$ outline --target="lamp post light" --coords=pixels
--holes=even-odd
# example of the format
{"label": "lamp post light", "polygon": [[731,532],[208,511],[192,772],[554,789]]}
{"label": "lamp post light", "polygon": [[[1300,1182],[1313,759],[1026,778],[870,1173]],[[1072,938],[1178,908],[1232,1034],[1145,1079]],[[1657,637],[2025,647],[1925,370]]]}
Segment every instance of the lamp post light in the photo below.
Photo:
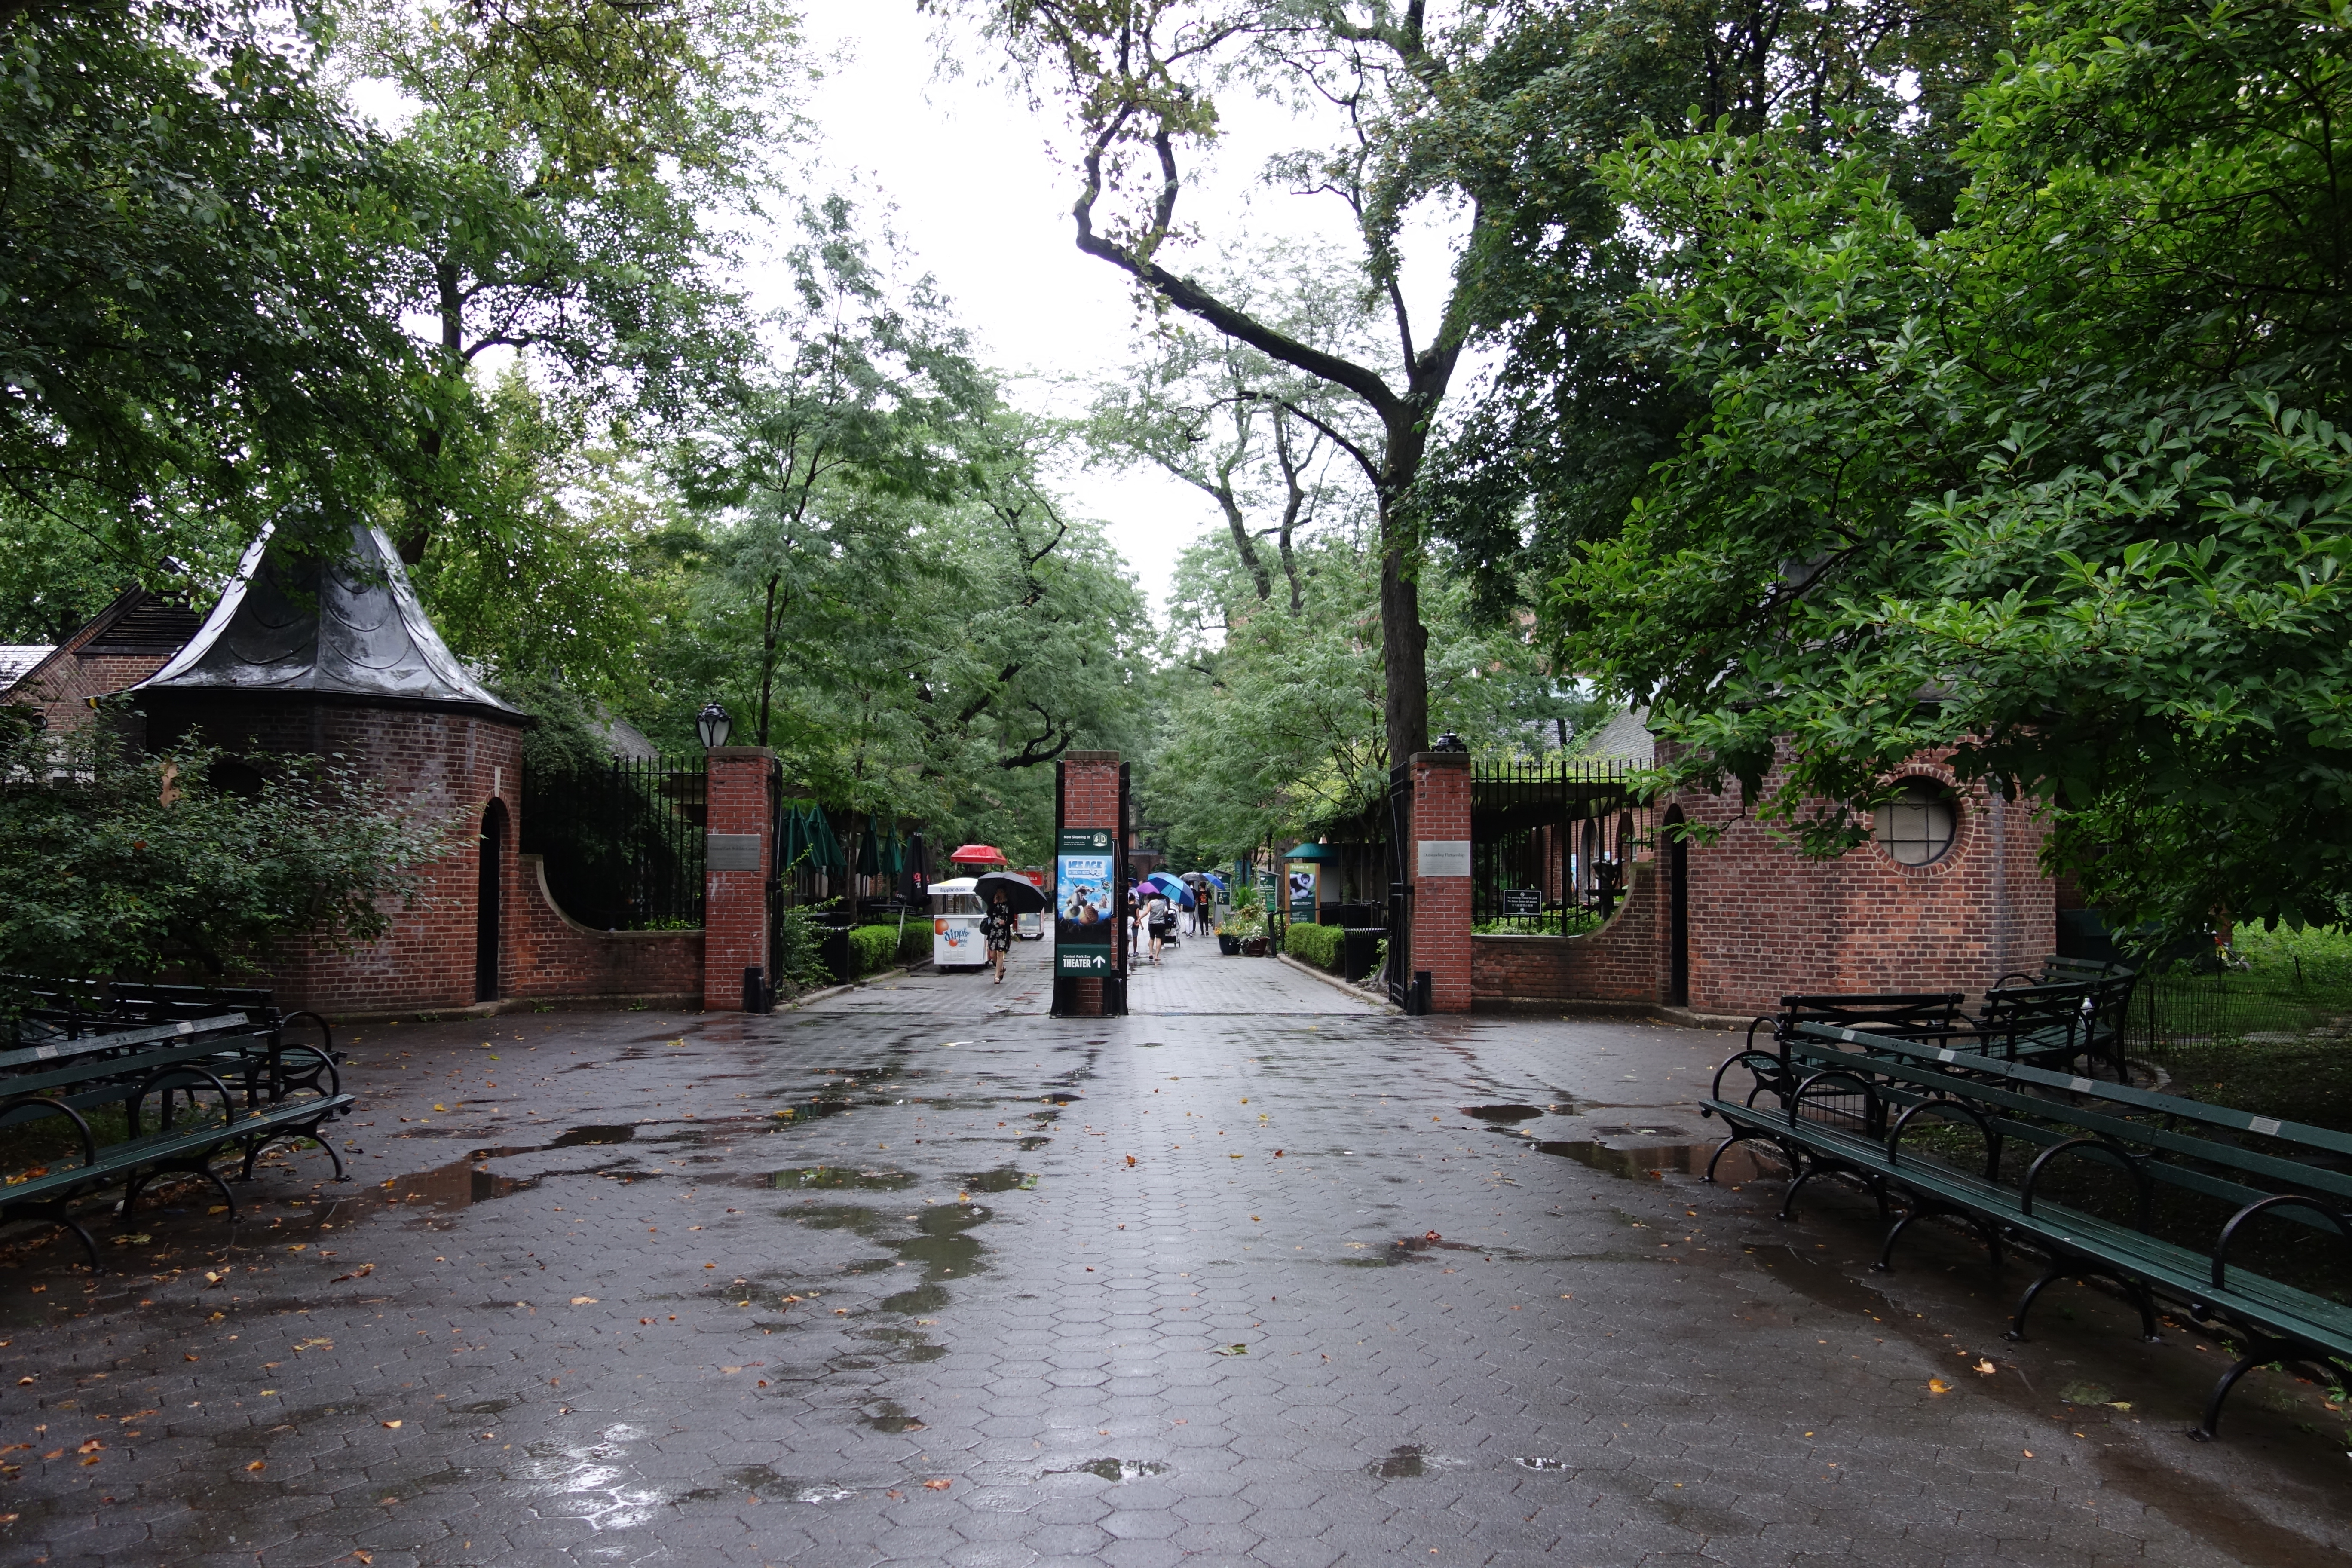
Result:
{"label": "lamp post light", "polygon": [[696,722],[699,737],[707,750],[715,750],[725,745],[731,729],[731,720],[721,704],[714,699],[699,711]]}

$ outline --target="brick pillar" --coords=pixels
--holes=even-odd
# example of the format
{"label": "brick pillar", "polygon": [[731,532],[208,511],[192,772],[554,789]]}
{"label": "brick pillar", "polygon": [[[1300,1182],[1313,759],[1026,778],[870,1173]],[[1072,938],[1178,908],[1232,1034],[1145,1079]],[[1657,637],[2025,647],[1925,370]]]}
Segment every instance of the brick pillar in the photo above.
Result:
{"label": "brick pillar", "polygon": [[1411,759],[1412,858],[1408,863],[1412,887],[1410,956],[1412,970],[1431,974],[1430,1009],[1434,1013],[1467,1013],[1472,1007],[1471,883],[1470,874],[1471,801],[1471,758],[1466,752],[1415,752]]}
{"label": "brick pillar", "polygon": [[706,1010],[740,1011],[744,1001],[743,973],[748,966],[765,969],[769,957],[768,879],[773,815],[769,795],[774,752],[764,747],[722,747],[709,752],[707,781],[707,860],[703,954],[703,1004]]}
{"label": "brick pillar", "polygon": [[[1121,827],[1119,817],[1119,756],[1114,752],[1074,752],[1066,754],[1061,770],[1060,825],[1064,831],[1105,830],[1116,845]],[[1063,983],[1070,1016],[1102,1016],[1106,1009],[1101,980],[1076,977]],[[1058,868],[1058,861],[1049,870],[1049,889]]]}

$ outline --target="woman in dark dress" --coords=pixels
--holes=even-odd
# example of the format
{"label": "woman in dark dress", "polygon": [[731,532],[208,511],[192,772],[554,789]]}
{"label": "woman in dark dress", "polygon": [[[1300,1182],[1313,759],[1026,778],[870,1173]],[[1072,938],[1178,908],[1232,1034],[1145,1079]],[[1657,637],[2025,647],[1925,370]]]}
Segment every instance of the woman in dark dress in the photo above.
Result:
{"label": "woman in dark dress", "polygon": [[983,918],[982,928],[990,960],[996,972],[993,984],[1003,984],[1006,963],[1015,927],[1014,919],[1003,894],[1000,891]]}

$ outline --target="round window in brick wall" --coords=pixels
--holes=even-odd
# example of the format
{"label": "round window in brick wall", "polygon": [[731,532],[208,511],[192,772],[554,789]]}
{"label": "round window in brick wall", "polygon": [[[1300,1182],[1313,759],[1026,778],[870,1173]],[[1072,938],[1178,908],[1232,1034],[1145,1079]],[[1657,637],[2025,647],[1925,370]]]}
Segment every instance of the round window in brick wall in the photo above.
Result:
{"label": "round window in brick wall", "polygon": [[1958,809],[1951,792],[1937,781],[1916,778],[1906,781],[1894,800],[1875,813],[1874,837],[1895,861],[1906,866],[1925,866],[1939,859],[1949,851],[1956,836]]}

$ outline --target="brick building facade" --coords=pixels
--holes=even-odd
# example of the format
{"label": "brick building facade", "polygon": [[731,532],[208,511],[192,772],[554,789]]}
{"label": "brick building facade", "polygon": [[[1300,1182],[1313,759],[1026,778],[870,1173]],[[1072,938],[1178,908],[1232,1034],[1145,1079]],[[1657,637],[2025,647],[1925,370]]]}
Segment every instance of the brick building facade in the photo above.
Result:
{"label": "brick building facade", "polygon": [[1895,775],[1937,786],[1949,798],[1950,843],[1922,864],[1904,864],[1877,838],[1831,861],[1805,859],[1747,813],[1738,796],[1681,793],[1653,803],[1654,824],[1684,820],[1717,829],[1715,839],[1677,852],[1653,845],[1633,866],[1626,898],[1600,931],[1576,937],[1474,936],[1470,975],[1478,1007],[1499,1010],[1586,1006],[1636,1008],[1679,1007],[1702,1016],[1745,1017],[1772,1010],[1784,994],[1929,991],[1979,993],[2011,972],[2032,971],[2057,944],[2057,888],[2038,865],[2046,824],[2032,803],[2009,803],[1978,784],[1962,784],[1940,757],[1921,755]]}

